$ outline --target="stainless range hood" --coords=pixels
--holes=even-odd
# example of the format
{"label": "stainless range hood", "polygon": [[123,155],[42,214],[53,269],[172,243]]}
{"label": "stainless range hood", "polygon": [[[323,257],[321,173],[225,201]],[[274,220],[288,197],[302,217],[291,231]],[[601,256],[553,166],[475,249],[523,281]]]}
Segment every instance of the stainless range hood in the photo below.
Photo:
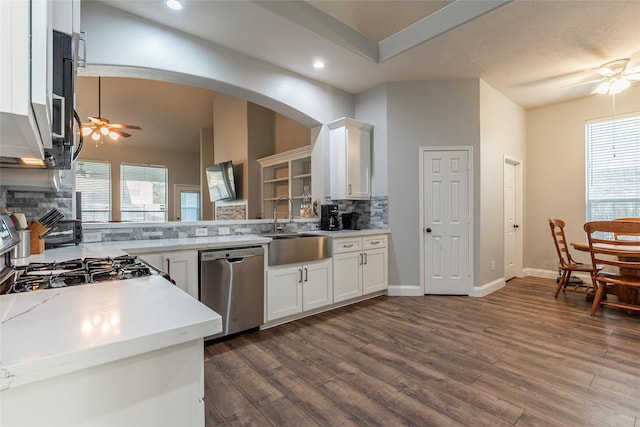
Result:
{"label": "stainless range hood", "polygon": [[9,190],[20,191],[57,192],[60,190],[61,178],[61,171],[58,169],[19,168],[18,168],[0,168],[0,186],[5,187]]}

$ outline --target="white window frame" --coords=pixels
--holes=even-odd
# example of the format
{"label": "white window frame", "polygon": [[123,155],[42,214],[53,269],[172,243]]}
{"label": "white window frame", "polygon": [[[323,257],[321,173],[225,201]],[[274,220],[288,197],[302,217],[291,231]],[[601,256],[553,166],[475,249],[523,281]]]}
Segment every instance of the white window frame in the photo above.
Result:
{"label": "white window frame", "polygon": [[640,217],[640,112],[612,118],[588,121],[585,125],[585,173],[586,221],[609,220],[624,217]]}
{"label": "white window frame", "polygon": [[[112,220],[112,210],[113,206],[112,199],[112,182],[111,163],[107,161],[85,160],[79,160],[75,166],[76,190],[82,193],[81,204],[82,220],[89,222],[95,221],[100,222],[107,222]],[[94,190],[100,193],[106,191],[108,195],[107,200],[107,209],[101,209],[93,208],[91,209],[85,209],[85,207],[89,202],[91,197],[88,191],[82,189],[82,185],[78,186],[78,181],[82,182],[84,177],[78,174],[87,173],[86,166],[91,164],[100,165],[106,165],[108,170],[107,184],[105,188]],[[92,217],[91,212],[103,212],[107,214],[106,218],[100,218]],[[82,168],[83,164],[86,168]]]}
{"label": "white window frame", "polygon": [[[140,222],[164,222],[168,221],[168,168],[162,165],[135,164],[125,163],[120,163],[120,209],[121,221]],[[157,204],[160,208],[156,210],[146,208],[148,206],[156,205],[151,198],[151,203],[139,203],[133,204],[139,206],[145,206],[144,209],[125,209],[126,204],[124,199],[127,193],[124,188],[128,181],[125,177],[125,168],[158,169],[164,171],[164,204]],[[126,214],[142,214],[142,219],[134,219]],[[137,195],[144,198],[149,196],[148,192],[146,193],[141,192]]]}

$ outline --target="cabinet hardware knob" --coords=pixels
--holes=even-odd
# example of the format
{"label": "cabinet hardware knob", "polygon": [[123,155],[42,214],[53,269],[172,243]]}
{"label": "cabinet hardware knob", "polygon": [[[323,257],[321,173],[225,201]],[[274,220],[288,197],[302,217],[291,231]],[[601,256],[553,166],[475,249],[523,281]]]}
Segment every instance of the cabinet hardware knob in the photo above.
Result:
{"label": "cabinet hardware knob", "polygon": [[364,253],[364,263],[365,265],[368,264],[368,257],[367,253]]}
{"label": "cabinet hardware knob", "polygon": [[425,229],[426,234],[427,233],[431,233],[432,229],[428,227]]}
{"label": "cabinet hardware knob", "polygon": [[373,241],[371,242],[370,243],[370,244],[375,245],[379,244],[381,242],[379,241]]}
{"label": "cabinet hardware knob", "polygon": [[303,281],[303,273],[302,269],[303,268],[299,269],[300,276],[299,281],[299,283],[302,283]]}
{"label": "cabinet hardware knob", "polygon": [[353,244],[343,244],[343,248],[350,248],[354,246]]}
{"label": "cabinet hardware knob", "polygon": [[304,270],[305,274],[305,277],[304,281],[307,282],[308,282],[308,270],[305,266]]}

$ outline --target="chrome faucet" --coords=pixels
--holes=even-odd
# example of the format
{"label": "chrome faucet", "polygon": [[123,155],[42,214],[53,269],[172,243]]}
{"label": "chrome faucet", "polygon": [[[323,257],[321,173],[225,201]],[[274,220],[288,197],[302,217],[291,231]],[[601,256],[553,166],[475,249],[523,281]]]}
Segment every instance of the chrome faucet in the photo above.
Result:
{"label": "chrome faucet", "polygon": [[278,204],[281,200],[286,199],[288,199],[289,203],[289,222],[293,222],[293,203],[292,199],[287,196],[281,196],[275,201],[273,214],[274,218],[273,232],[275,233],[282,230],[282,228],[278,228],[277,223],[277,210]]}

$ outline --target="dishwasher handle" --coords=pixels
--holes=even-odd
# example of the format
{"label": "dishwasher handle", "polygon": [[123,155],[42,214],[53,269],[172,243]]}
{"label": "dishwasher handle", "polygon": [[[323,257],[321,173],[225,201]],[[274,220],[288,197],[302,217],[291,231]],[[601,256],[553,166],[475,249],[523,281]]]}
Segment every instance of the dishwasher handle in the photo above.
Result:
{"label": "dishwasher handle", "polygon": [[203,250],[199,251],[199,257],[201,262],[212,261],[224,259],[228,260],[230,262],[238,262],[243,260],[246,258],[256,256],[264,256],[264,250],[261,246],[259,247],[229,248],[216,249],[210,250]]}

